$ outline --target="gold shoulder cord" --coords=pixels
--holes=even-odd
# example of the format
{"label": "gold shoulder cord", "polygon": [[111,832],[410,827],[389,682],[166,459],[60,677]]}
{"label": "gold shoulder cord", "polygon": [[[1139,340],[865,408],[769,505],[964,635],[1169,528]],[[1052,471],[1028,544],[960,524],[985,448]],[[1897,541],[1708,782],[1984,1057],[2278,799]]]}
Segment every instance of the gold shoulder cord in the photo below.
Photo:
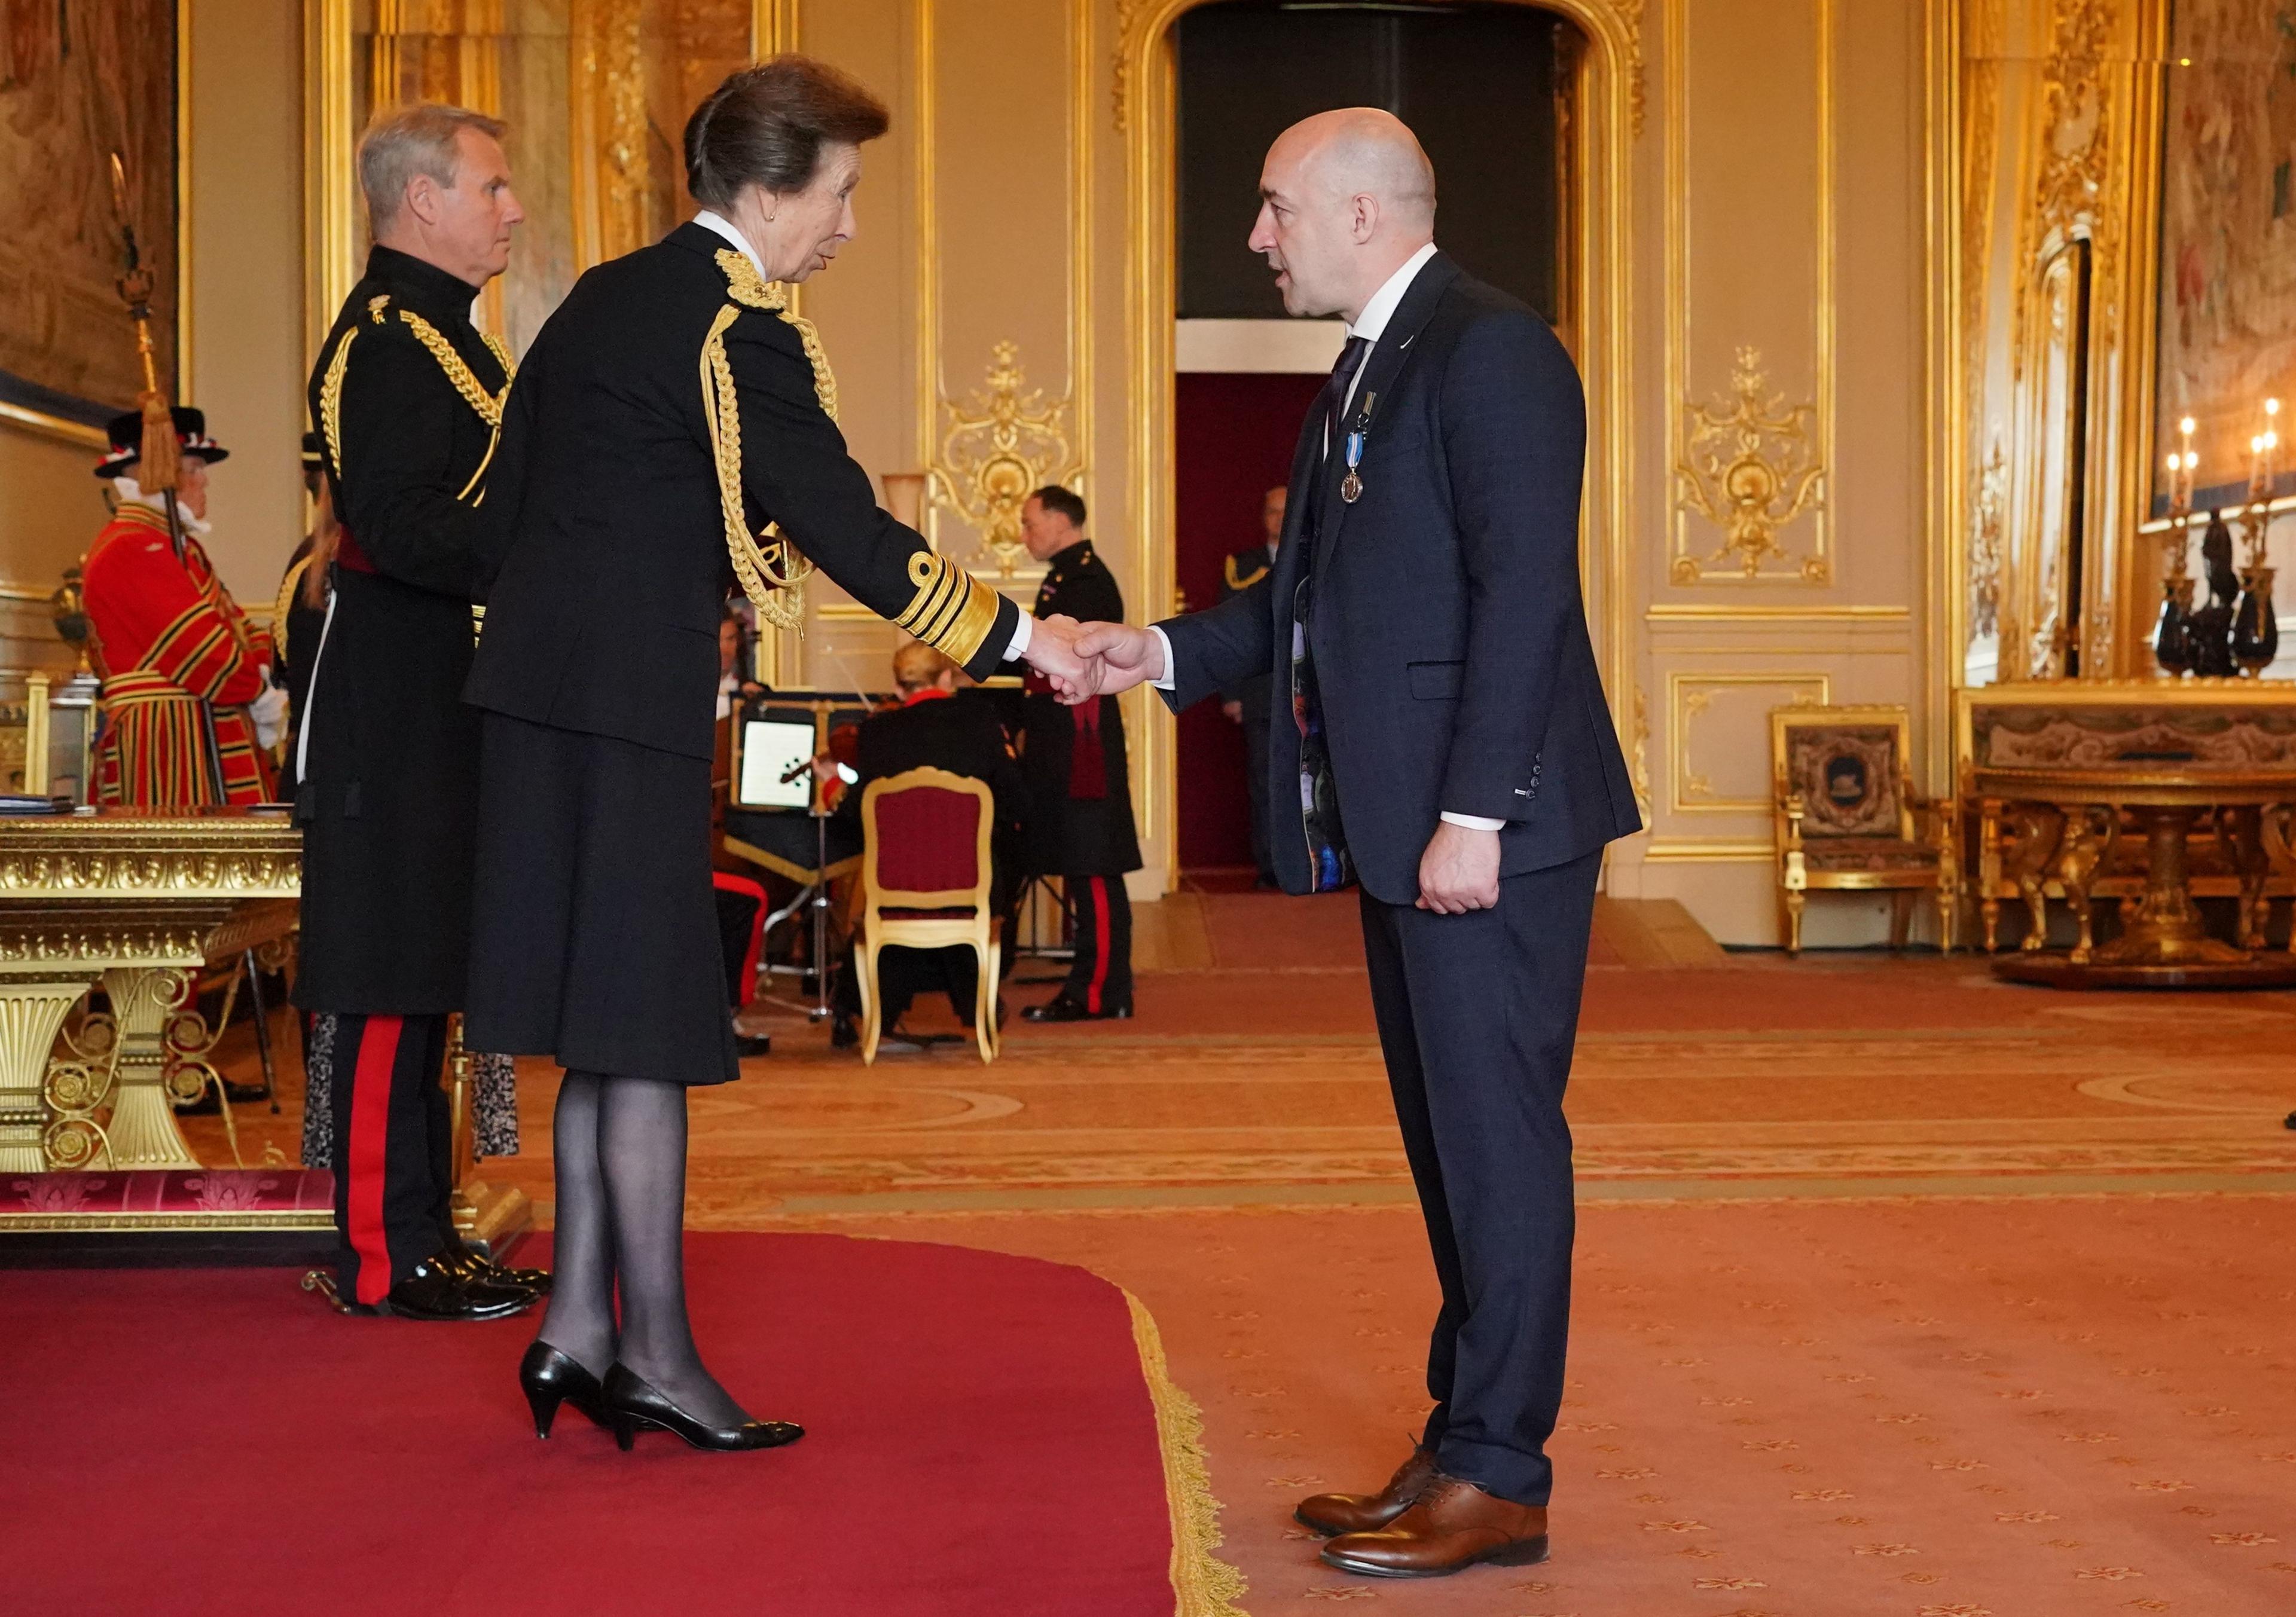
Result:
{"label": "gold shoulder cord", "polygon": [[[489,429],[489,443],[479,466],[456,496],[458,501],[468,497],[484,475],[498,444],[502,413],[515,372],[515,365],[505,346],[491,333],[481,333],[482,339],[501,366],[505,379],[500,393],[488,393],[442,333],[428,321],[410,310],[400,309],[400,318],[439,363],[451,383]],[[339,477],[341,471],[340,396],[351,346],[358,327],[348,327],[331,359],[321,388],[322,427],[331,461]],[[366,308],[373,324],[383,324],[388,294],[371,298]]]}
{"label": "gold shoulder cord", "polygon": [[1231,554],[1224,562],[1225,581],[1231,591],[1242,591],[1255,584],[1271,569],[1265,564],[1247,576],[1241,575],[1235,558]]}
{"label": "gold shoulder cord", "polygon": [[301,584],[313,558],[308,553],[292,564],[283,579],[274,607],[273,628],[275,647],[280,658],[283,660],[289,656],[290,617]]}
{"label": "gold shoulder cord", "polygon": [[[728,248],[715,254],[733,301],[720,307],[703,346],[701,368],[703,399],[717,469],[727,547],[737,580],[765,621],[783,629],[801,629],[804,617],[803,582],[815,569],[773,523],[767,526],[764,544],[747,531],[741,481],[742,452],[737,397],[723,337],[743,306],[771,312],[795,330],[812,368],[816,400],[832,422],[838,418],[838,388],[813,323],[788,312],[785,292],[766,282],[745,255]],[[926,551],[911,555],[906,571],[916,592],[896,624],[961,663],[970,662],[996,623],[999,597],[936,552]]]}

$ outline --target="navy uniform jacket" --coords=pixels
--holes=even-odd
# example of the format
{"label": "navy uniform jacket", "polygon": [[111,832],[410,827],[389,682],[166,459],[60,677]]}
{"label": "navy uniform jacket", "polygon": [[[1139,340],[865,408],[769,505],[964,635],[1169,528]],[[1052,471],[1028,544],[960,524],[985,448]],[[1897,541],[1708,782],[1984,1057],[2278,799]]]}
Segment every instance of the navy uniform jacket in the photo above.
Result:
{"label": "navy uniform jacket", "polygon": [[[1365,363],[1342,429],[1370,408],[1357,502],[1341,499],[1344,455],[1322,453],[1322,421],[1305,422],[1293,462],[1285,531],[1271,576],[1214,609],[1161,623],[1173,650],[1171,706],[1181,708],[1257,670],[1289,690],[1296,601],[1304,570],[1313,581],[1305,640],[1314,659],[1347,845],[1365,889],[1390,905],[1415,900],[1419,861],[1444,811],[1500,819],[1503,877],[1566,863],[1641,827],[1587,627],[1578,571],[1578,528],[1585,444],[1584,390],[1566,350],[1535,313],[1436,254],[1419,272]],[[1269,829],[1275,869],[1287,891],[1310,890],[1308,853],[1300,815],[1279,809]],[[1300,740],[1295,725],[1271,726],[1270,804],[1299,803]],[[1301,533],[1320,480],[1324,519],[1312,541]]]}
{"label": "navy uniform jacket", "polygon": [[[1032,689],[1022,703],[1021,764],[1030,803],[1024,855],[1031,873],[1065,876],[1119,875],[1142,867],[1128,787],[1128,767],[1124,728],[1117,698],[1103,696],[1096,704],[1098,740],[1103,764],[1095,796],[1077,795],[1078,710],[1064,706],[1046,690]],[[1125,609],[1115,579],[1086,539],[1054,554],[1039,590],[1034,610],[1039,618],[1059,613],[1080,622],[1122,622]]]}

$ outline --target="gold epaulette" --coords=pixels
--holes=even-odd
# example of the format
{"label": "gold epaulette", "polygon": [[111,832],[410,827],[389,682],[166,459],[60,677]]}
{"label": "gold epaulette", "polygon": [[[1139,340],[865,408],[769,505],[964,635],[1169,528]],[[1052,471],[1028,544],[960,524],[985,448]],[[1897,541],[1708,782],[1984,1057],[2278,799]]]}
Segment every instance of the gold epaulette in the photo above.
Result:
{"label": "gold epaulette", "polygon": [[746,306],[774,314],[795,329],[811,366],[816,402],[833,422],[838,413],[837,386],[815,327],[788,312],[786,296],[778,285],[768,285],[745,255],[727,248],[714,255],[733,300],[719,309],[702,347],[700,369],[704,407],[716,465],[727,548],[737,580],[765,621],[783,629],[800,628],[804,618],[803,584],[814,568],[775,525],[769,524],[761,541],[748,531],[742,492],[742,449],[738,400],[723,334]]}
{"label": "gold epaulette", "polygon": [[[399,317],[442,369],[450,383],[489,429],[489,441],[479,466],[455,497],[459,501],[471,495],[483,476],[498,445],[502,414],[515,373],[515,363],[505,345],[490,332],[480,332],[481,339],[502,369],[504,380],[500,391],[489,393],[442,332],[421,315],[402,307]],[[329,363],[321,392],[322,428],[331,461],[339,478],[341,473],[340,396],[351,344],[359,329],[354,324],[347,329]],[[373,324],[383,325],[390,296],[382,293],[369,299],[366,309]]]}
{"label": "gold epaulette", "polygon": [[1264,564],[1248,576],[1239,577],[1236,558],[1231,555],[1224,561],[1224,576],[1226,587],[1233,592],[1239,592],[1249,588],[1271,571],[1271,565]]}

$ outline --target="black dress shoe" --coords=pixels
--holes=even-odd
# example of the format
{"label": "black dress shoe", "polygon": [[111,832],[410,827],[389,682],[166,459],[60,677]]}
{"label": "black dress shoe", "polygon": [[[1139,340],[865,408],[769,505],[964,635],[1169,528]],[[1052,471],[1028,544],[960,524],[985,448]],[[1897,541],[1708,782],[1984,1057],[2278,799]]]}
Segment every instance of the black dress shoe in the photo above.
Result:
{"label": "black dress shoe", "polygon": [[548,1439],[559,1405],[569,1402],[598,1426],[608,1429],[611,1424],[604,1409],[603,1387],[597,1377],[578,1360],[538,1339],[530,1343],[519,1367],[519,1381],[534,1418],[537,1439]]}
{"label": "black dress shoe", "polygon": [[433,1322],[491,1320],[509,1318],[529,1310],[539,1299],[540,1294],[526,1287],[488,1279],[458,1278],[430,1259],[418,1264],[409,1276],[393,1286],[381,1303],[370,1308],[353,1303],[346,1311],[375,1313],[402,1319]]}
{"label": "black dress shoe", "polygon": [[770,1034],[745,1034],[737,1033],[734,1037],[737,1057],[746,1058],[769,1056],[772,1049],[772,1038]]}
{"label": "black dress shoe", "polygon": [[1104,1019],[1129,1019],[1132,1014],[1130,1006],[1111,1006],[1096,1012],[1090,1009],[1082,1002],[1059,994],[1049,1001],[1028,1008],[1022,1012],[1023,1019],[1034,1023],[1063,1023]]}
{"label": "black dress shoe", "polygon": [[610,1368],[603,1383],[603,1401],[621,1450],[631,1450],[638,1429],[649,1427],[672,1433],[697,1449],[716,1451],[742,1451],[775,1448],[792,1442],[804,1436],[803,1427],[790,1422],[750,1420],[732,1427],[713,1427],[685,1413],[649,1384],[619,1362]]}
{"label": "black dress shoe", "polygon": [[548,1294],[552,1283],[550,1271],[537,1268],[513,1268],[502,1265],[474,1249],[459,1244],[435,1255],[431,1262],[463,1281],[480,1280],[501,1286],[517,1286],[541,1294]]}
{"label": "black dress shoe", "polygon": [[859,1033],[852,1017],[840,1014],[834,1018],[832,1028],[831,1047],[835,1049],[856,1048],[859,1042]]}

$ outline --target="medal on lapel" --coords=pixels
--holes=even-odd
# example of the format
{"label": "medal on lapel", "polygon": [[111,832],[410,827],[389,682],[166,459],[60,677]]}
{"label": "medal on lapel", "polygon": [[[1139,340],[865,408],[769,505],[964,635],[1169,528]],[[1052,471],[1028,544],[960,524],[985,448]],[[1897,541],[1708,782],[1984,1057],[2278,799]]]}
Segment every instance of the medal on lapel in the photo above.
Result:
{"label": "medal on lapel", "polygon": [[1345,443],[1345,458],[1348,470],[1341,484],[1341,495],[1344,502],[1351,504],[1358,501],[1364,492],[1364,484],[1358,470],[1377,394],[1365,394],[1363,408],[1348,431]]}

